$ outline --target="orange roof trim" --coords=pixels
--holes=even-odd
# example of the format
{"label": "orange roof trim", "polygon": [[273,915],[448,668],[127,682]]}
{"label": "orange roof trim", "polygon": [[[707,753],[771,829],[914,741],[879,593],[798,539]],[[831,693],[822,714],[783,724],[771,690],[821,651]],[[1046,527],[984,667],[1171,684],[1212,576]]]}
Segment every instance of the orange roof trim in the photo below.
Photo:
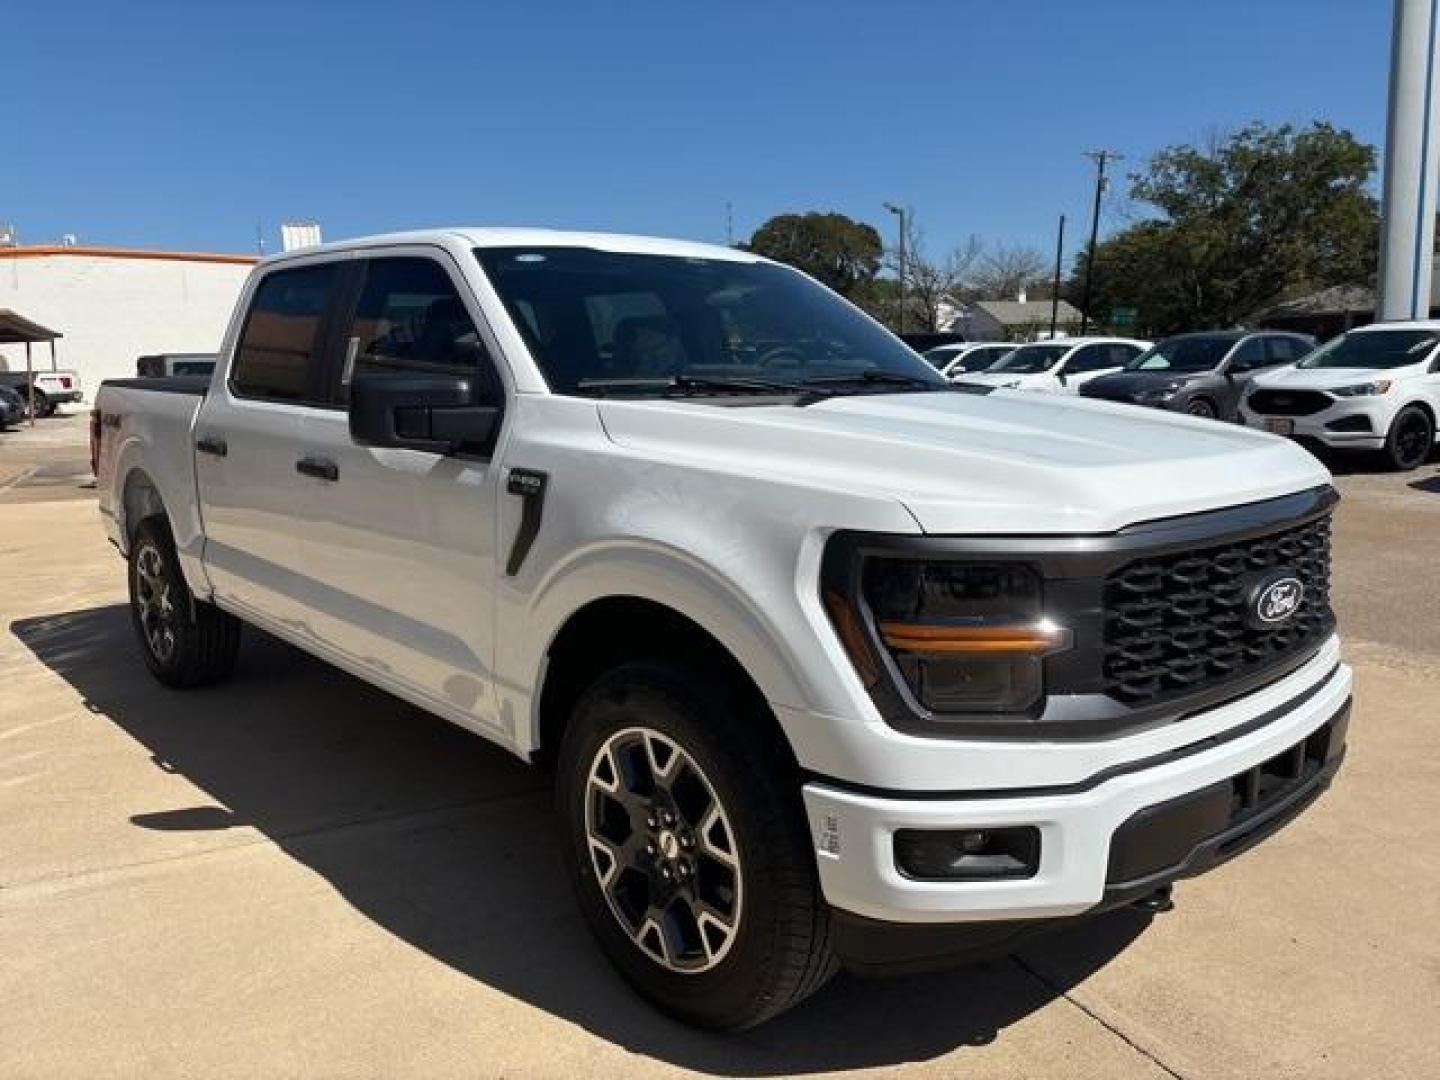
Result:
{"label": "orange roof trim", "polygon": [[0,258],[20,258],[50,256],[82,256],[173,261],[250,265],[258,262],[258,256],[238,254],[173,251],[87,246],[56,246],[32,246],[0,247]]}

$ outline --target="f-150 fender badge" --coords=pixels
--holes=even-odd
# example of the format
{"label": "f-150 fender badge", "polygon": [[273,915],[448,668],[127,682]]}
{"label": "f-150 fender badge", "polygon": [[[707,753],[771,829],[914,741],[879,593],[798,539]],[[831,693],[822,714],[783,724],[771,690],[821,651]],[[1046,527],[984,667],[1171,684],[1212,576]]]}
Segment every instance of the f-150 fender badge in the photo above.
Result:
{"label": "f-150 fender badge", "polygon": [[506,576],[514,576],[522,565],[538,533],[542,520],[544,499],[548,484],[548,474],[541,471],[514,467],[508,474],[506,489],[509,494],[516,495],[522,499],[522,516],[516,532],[506,567]]}

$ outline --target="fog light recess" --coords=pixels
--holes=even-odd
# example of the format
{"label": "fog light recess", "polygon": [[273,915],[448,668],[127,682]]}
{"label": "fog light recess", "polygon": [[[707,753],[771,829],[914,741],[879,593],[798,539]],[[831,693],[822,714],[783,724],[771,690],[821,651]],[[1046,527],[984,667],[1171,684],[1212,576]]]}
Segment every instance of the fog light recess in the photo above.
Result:
{"label": "fog light recess", "polygon": [[1040,851],[1040,832],[1033,826],[986,829],[942,830],[901,829],[894,834],[894,855],[896,867],[901,874],[911,879],[931,881],[974,881],[1023,879],[1033,877],[1038,870]]}

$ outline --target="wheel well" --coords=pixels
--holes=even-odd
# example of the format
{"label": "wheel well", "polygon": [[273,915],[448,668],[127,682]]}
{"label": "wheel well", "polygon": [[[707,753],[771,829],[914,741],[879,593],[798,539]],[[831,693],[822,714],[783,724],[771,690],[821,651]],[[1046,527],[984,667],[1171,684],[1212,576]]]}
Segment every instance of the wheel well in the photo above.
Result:
{"label": "wheel well", "polygon": [[1437,427],[1437,417],[1433,408],[1425,400],[1416,400],[1405,404],[1399,411],[1412,407],[1416,408],[1423,412],[1428,418],[1432,428],[1433,433]]}
{"label": "wheel well", "polygon": [[152,516],[165,516],[166,510],[157,488],[149,476],[140,468],[130,470],[126,478],[122,500],[123,522],[126,534],[127,547],[132,543],[136,529],[141,521]]}
{"label": "wheel well", "polygon": [[635,597],[616,596],[594,601],[574,612],[552,642],[547,653],[548,661],[539,702],[540,744],[534,756],[541,761],[554,759],[578,697],[604,672],[631,660],[658,657],[703,666],[724,676],[751,708],[752,715],[763,717],[770,736],[776,738],[792,761],[791,751],[763,695],[744,667],[720,641],[691,619],[659,603]]}

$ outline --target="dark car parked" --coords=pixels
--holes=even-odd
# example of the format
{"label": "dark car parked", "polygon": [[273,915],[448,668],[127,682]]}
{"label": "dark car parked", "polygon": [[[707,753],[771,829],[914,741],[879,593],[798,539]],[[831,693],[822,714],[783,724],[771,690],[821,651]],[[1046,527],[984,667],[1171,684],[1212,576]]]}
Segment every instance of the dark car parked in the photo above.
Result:
{"label": "dark car parked", "polygon": [[1188,333],[1163,339],[1129,363],[1123,371],[1095,378],[1079,389],[1083,396],[1160,408],[1205,417],[1237,421],[1239,402],[1255,373],[1298,360],[1315,347],[1313,338],[1291,332],[1237,330]]}
{"label": "dark car parked", "polygon": [[20,395],[6,386],[0,384],[0,428],[19,424],[26,416],[26,405]]}

